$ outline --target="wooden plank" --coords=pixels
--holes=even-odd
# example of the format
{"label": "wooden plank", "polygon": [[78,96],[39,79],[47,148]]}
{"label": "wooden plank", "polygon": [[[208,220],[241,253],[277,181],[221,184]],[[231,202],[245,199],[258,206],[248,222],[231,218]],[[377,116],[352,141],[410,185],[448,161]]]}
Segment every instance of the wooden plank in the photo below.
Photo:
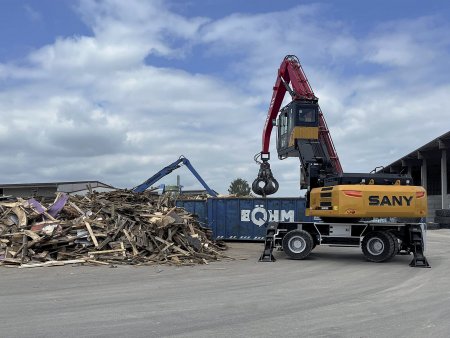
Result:
{"label": "wooden plank", "polygon": [[161,251],[162,252],[166,251],[167,249],[174,245],[174,243],[169,243],[171,244],[167,244]]}
{"label": "wooden plank", "polygon": [[87,261],[84,259],[75,259],[75,260],[55,261],[50,261],[43,263],[37,263],[23,264],[18,267],[21,268],[30,268],[41,267],[58,266],[62,266],[68,264],[75,264],[80,263],[84,263]]}
{"label": "wooden plank", "polygon": [[100,265],[108,265],[108,266],[112,264],[105,262],[92,259],[86,259],[86,262]]}
{"label": "wooden plank", "polygon": [[[117,218],[116,225],[116,230],[113,236],[112,235],[112,240],[115,240],[119,233],[121,232],[125,225],[128,221],[129,220],[120,217],[120,214]],[[117,226],[118,223],[118,228]]]}
{"label": "wooden plank", "polygon": [[27,216],[21,205],[17,206],[12,208],[12,212],[17,216],[19,225],[21,228],[25,227],[27,223]]}
{"label": "wooden plank", "polygon": [[71,206],[82,215],[84,216],[85,214],[76,204],[71,201],[69,201],[69,205]]}
{"label": "wooden plank", "polygon": [[16,264],[18,265],[21,264],[21,260],[20,259],[12,258],[5,258],[1,261],[5,263]]}
{"label": "wooden plank", "polygon": [[157,236],[154,236],[154,238],[162,243],[167,244],[165,245],[171,244],[171,243]]}
{"label": "wooden plank", "polygon": [[90,225],[87,221],[84,221],[84,223],[88,231],[93,242],[95,247],[98,248],[99,246],[97,239],[94,234]]}
{"label": "wooden plank", "polygon": [[21,258],[21,263],[22,265],[27,257],[28,249],[28,237],[25,233],[23,236],[23,244]]}
{"label": "wooden plank", "polygon": [[[10,251],[10,253],[12,256],[12,258],[16,258],[17,257],[19,253],[21,253],[24,246],[24,244],[22,244],[17,251],[13,252],[15,251]],[[5,256],[6,258],[6,253]]]}
{"label": "wooden plank", "polygon": [[123,250],[123,256],[126,257],[126,249],[125,251],[124,243],[122,242],[120,242],[121,249]]}
{"label": "wooden plank", "polygon": [[[189,256],[191,254],[187,251],[186,251],[175,245],[172,245],[173,249],[184,254],[185,255]],[[173,243],[171,243],[157,236],[155,236],[155,239],[167,245],[171,244],[175,244]]]}
{"label": "wooden plank", "polygon": [[53,221],[57,221],[57,219],[52,216],[46,211],[44,211],[43,214],[48,218]]}
{"label": "wooden plank", "polygon": [[193,225],[190,223],[188,223],[188,225],[190,232],[193,237],[197,237],[198,235],[195,231]]}
{"label": "wooden plank", "polygon": [[28,230],[24,230],[24,233],[31,238],[33,239],[31,240],[41,240],[41,237],[34,232],[35,231]]}
{"label": "wooden plank", "polygon": [[112,253],[121,252],[125,250],[123,249],[114,249],[112,250],[93,251],[90,251],[86,254],[91,255],[95,255],[108,253]]}
{"label": "wooden plank", "polygon": [[123,229],[123,232],[127,238],[127,239],[131,245],[132,246],[133,254],[138,256],[139,252],[136,247],[133,240],[132,240],[130,235],[126,229]]}
{"label": "wooden plank", "polygon": [[98,250],[102,250],[108,243],[112,241],[112,238],[109,236],[107,236],[99,245],[97,248]]}

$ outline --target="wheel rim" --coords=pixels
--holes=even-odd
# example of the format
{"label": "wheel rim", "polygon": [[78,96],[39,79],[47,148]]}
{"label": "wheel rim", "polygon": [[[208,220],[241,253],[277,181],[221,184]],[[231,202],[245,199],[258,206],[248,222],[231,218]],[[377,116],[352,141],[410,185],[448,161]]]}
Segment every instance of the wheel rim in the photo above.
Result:
{"label": "wheel rim", "polygon": [[371,238],[367,243],[367,249],[370,254],[376,256],[376,255],[380,255],[384,250],[384,245],[383,241],[379,238],[375,237],[376,238]]}
{"label": "wheel rim", "polygon": [[306,240],[299,236],[296,236],[289,239],[288,246],[290,250],[294,253],[300,253],[304,251],[306,247]]}

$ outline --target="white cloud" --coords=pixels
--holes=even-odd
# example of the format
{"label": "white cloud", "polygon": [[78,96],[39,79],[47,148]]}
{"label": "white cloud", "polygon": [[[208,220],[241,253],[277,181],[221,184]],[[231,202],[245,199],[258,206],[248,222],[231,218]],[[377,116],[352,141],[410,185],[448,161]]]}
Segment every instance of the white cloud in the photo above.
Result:
{"label": "white cloud", "polygon": [[[423,18],[379,24],[367,36],[359,37],[344,23],[327,20],[327,8],[320,5],[299,6],[278,12],[261,14],[235,14],[216,20],[200,17],[190,18],[171,12],[164,1],[81,1],[78,12],[93,31],[93,36],[56,37],[55,42],[32,52],[19,62],[0,63],[0,109],[4,121],[0,129],[0,142],[8,145],[0,149],[0,165],[5,168],[3,182],[18,182],[95,179],[123,187],[133,187],[184,153],[212,188],[225,193],[231,180],[239,176],[251,181],[259,170],[252,160],[254,153],[260,151],[261,134],[278,67],[285,54],[298,54],[320,102],[345,169],[349,171],[367,171],[380,164],[387,164],[447,130],[448,126],[442,123],[447,117],[449,81],[442,75],[448,72],[448,63],[435,61],[448,56],[447,23]],[[281,184],[280,195],[294,196],[298,194],[299,167],[297,158],[278,162],[275,155],[275,134],[272,138],[272,167]],[[215,66],[222,71],[209,75],[168,67],[159,67],[144,61],[150,55],[168,60],[183,59],[187,62],[198,62],[199,57],[211,63],[219,56],[221,61]],[[200,186],[185,168],[172,174],[165,182],[174,183],[176,174],[182,174],[182,182],[188,189]]]}
{"label": "white cloud", "polygon": [[450,39],[445,32],[448,27],[446,23],[441,21],[438,15],[434,17],[424,17],[413,20],[397,20],[380,24],[368,38],[365,42],[365,58],[367,61],[377,63],[382,65],[398,67],[408,67],[416,69],[424,66],[428,68],[433,62],[439,62],[440,56],[447,54],[450,41]]}

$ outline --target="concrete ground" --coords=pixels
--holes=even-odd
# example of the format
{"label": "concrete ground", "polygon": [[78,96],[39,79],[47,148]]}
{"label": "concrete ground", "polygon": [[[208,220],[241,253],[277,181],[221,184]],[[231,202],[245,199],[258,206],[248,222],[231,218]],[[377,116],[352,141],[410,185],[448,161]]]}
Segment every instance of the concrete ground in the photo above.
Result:
{"label": "concrete ground", "polygon": [[301,261],[287,260],[282,252],[275,253],[278,259],[276,263],[257,263],[262,247],[261,243],[232,243],[229,254],[237,260],[217,262],[207,265],[180,268],[164,266],[140,267],[120,266],[116,268],[73,266],[26,269],[0,268],[0,337],[158,337],[169,336],[192,337],[378,337],[450,337],[450,230],[437,230],[428,232],[428,259],[432,265],[432,269],[412,268],[408,266],[411,256],[397,256],[392,262],[379,264],[367,262],[357,248],[317,247],[308,259]]}

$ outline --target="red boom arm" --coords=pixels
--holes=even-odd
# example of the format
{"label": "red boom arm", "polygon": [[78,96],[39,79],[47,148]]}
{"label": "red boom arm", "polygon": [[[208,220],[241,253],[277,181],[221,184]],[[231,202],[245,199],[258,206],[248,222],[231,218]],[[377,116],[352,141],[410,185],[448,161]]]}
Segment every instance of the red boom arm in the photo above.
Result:
{"label": "red boom arm", "polygon": [[[273,93],[263,131],[262,138],[262,150],[261,154],[263,159],[268,159],[270,139],[273,126],[272,121],[278,116],[286,91],[289,90],[293,100],[301,99],[306,100],[318,100],[313,91],[303,70],[297,57],[292,55],[288,55],[284,59],[278,71],[277,79],[273,89]],[[319,107],[319,140],[325,144],[333,164],[338,173],[342,173],[343,171],[325,120]],[[290,81],[293,90],[286,88]]]}

